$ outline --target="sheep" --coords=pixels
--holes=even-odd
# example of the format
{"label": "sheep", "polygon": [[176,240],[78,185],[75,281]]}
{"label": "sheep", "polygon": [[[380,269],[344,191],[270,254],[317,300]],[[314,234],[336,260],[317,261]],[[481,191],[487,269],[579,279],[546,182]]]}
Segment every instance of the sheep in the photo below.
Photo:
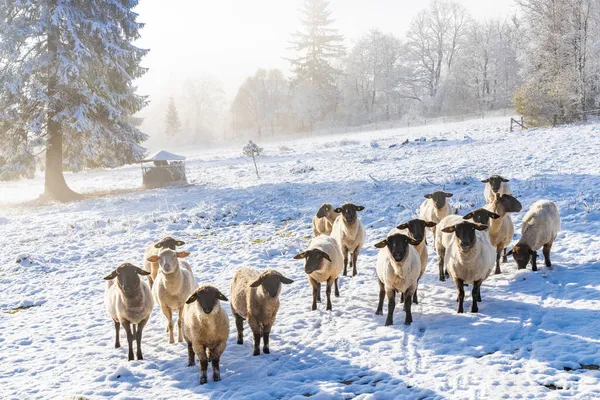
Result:
{"label": "sheep", "polygon": [[458,224],[463,222],[463,217],[459,216],[460,215],[451,214],[442,219],[436,226],[438,233],[435,237],[434,247],[438,256],[439,280],[441,281],[445,281],[446,277],[450,277],[444,268],[444,261],[446,249],[448,248],[452,235],[443,232],[444,228]]}
{"label": "sheep", "polygon": [[[514,231],[514,226],[511,218],[508,213],[521,211],[522,207],[521,203],[512,195],[504,194],[497,194],[494,201],[485,205],[484,209],[488,210],[499,216],[499,218],[492,218],[489,222],[489,229],[488,231],[491,244],[497,249],[495,274],[501,274],[500,261],[502,249],[505,254],[502,262],[507,262],[506,255],[506,248],[513,239]],[[473,219],[475,222],[482,223],[482,219],[477,217]]]}
{"label": "sheep", "polygon": [[184,337],[188,345],[188,366],[194,366],[196,354],[200,362],[200,385],[207,383],[207,374],[208,362],[212,361],[213,377],[214,382],[220,381],[220,358],[226,347],[229,331],[229,321],[227,313],[220,305],[220,301],[229,301],[216,287],[206,285],[197,288],[186,301],[183,314],[183,325]]}
{"label": "sheep", "polygon": [[356,265],[358,256],[364,244],[366,235],[364,226],[357,215],[357,211],[362,211],[365,207],[355,205],[351,203],[345,203],[340,207],[335,209],[335,213],[341,213],[342,215],[338,216],[333,224],[331,236],[336,240],[340,248],[343,258],[344,266],[343,275],[347,276],[348,256],[349,252],[351,256],[350,264],[352,268],[352,276],[357,276],[357,267]]}
{"label": "sheep", "polygon": [[495,174],[480,182],[486,183],[484,190],[484,195],[486,203],[491,203],[495,200],[496,194],[507,194],[512,195],[512,192],[508,183],[510,180],[502,177],[499,175]]}
{"label": "sheep", "polygon": [[327,203],[322,204],[315,216],[313,218],[312,223],[313,233],[315,237],[322,234],[327,235],[331,235],[333,224],[339,215],[331,204]]}
{"label": "sheep", "polygon": [[321,283],[327,282],[326,292],[327,298],[326,310],[332,311],[331,296],[331,286],[334,285],[335,289],[334,295],[339,298],[338,279],[343,267],[342,256],[340,248],[336,240],[328,236],[320,235],[309,242],[308,249],[304,252],[300,253],[293,257],[295,259],[305,259],[305,271],[308,276],[308,280],[312,287],[312,310],[317,310],[317,301],[321,300],[320,293]]}
{"label": "sheep", "polygon": [[290,284],[294,281],[273,270],[267,270],[261,273],[251,268],[240,268],[234,275],[231,285],[231,299],[230,306],[236,323],[238,344],[243,344],[243,322],[246,318],[252,330],[254,338],[254,356],[260,355],[260,341],[262,335],[263,341],[263,353],[269,354],[269,337],[271,329],[275,321],[277,312],[280,304],[279,300],[282,284]]}
{"label": "sheep", "polygon": [[173,320],[173,313],[178,311],[178,342],[183,342],[182,321],[182,313],[185,302],[197,286],[196,280],[189,264],[185,261],[179,261],[179,258],[184,258],[189,256],[190,252],[177,252],[168,248],[162,248],[158,255],[152,255],[146,260],[152,263],[157,263],[160,267],[152,288],[152,292],[156,301],[167,319],[168,324],[167,328],[169,344],[174,343]]}
{"label": "sheep", "polygon": [[[115,349],[120,347],[119,331],[121,323],[127,334],[128,348],[128,361],[133,360],[133,340],[137,341],[137,350],[136,354],[138,361],[143,359],[141,348],[142,334],[143,329],[147,322],[154,305],[150,288],[139,276],[147,276],[151,273],[129,263],[123,263],[103,278],[107,280],[105,292],[105,306],[109,316],[114,320],[115,334]],[[115,278],[117,278],[117,284],[113,283]]]}
{"label": "sheep", "polygon": [[[419,211],[419,218],[423,220],[438,223],[444,218],[452,213],[451,207],[447,199],[452,197],[454,194],[441,191],[436,191],[432,193],[424,195],[426,199],[421,205]],[[436,226],[428,228],[432,231],[435,242],[436,233]]]}
{"label": "sheep", "polygon": [[156,243],[151,244],[146,248],[143,261],[144,269],[152,274],[148,278],[151,289],[155,279],[158,272],[159,267],[158,263],[155,263],[148,261],[148,258],[154,255],[158,254],[161,248],[168,248],[175,251],[177,246],[183,246],[185,242],[167,236],[160,241]]}
{"label": "sheep", "polygon": [[[419,219],[413,219],[405,223],[398,225],[395,229],[411,238],[420,242],[416,247],[418,253],[420,258],[421,271],[419,276],[419,280],[422,277],[426,270],[428,257],[427,247],[425,241],[425,229],[434,227],[437,223],[430,221],[426,221]],[[418,288],[415,288],[413,302],[418,305],[418,297],[417,292]],[[387,235],[389,236],[395,230],[393,230]]]}
{"label": "sheep", "polygon": [[440,229],[445,233],[453,233],[450,242],[446,248],[444,263],[446,270],[456,285],[458,292],[458,313],[463,313],[464,296],[464,284],[473,284],[471,313],[478,313],[477,301],[481,301],[480,287],[482,283],[490,274],[493,268],[494,258],[494,249],[486,232],[477,232],[486,230],[489,226],[463,221],[457,224]]}
{"label": "sheep", "polygon": [[419,254],[413,246],[417,246],[422,242],[395,231],[385,239],[375,244],[375,248],[379,248],[376,269],[380,289],[379,294],[379,303],[376,311],[376,315],[383,315],[383,304],[386,293],[388,298],[388,313],[385,326],[393,325],[393,312],[395,308],[395,293],[399,292],[403,295],[405,315],[405,325],[410,325],[412,322],[412,317],[411,306],[414,293],[416,289],[421,270],[421,266]]}
{"label": "sheep", "polygon": [[507,255],[512,255],[517,263],[519,269],[525,269],[530,260],[532,264],[532,270],[537,272],[537,250],[543,247],[543,253],[546,267],[551,267],[550,254],[551,247],[559,232],[561,223],[558,208],[554,202],[547,200],[541,200],[534,203],[525,215],[523,219],[521,231],[521,237],[516,245],[509,251]]}

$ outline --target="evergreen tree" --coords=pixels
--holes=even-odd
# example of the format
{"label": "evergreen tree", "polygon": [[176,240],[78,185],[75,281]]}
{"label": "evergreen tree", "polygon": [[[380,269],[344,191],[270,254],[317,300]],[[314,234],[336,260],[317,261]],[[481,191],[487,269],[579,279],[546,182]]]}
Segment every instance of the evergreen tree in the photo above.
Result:
{"label": "evergreen tree", "polygon": [[292,48],[298,52],[297,58],[288,60],[292,63],[292,71],[294,75],[294,83],[304,83],[309,82],[320,88],[324,88],[333,86],[340,71],[332,65],[332,61],[343,56],[345,52],[343,44],[343,36],[339,35],[336,29],[331,28],[333,21],[330,17],[329,2],[325,0],[305,0],[303,6],[300,10],[302,29],[294,34],[291,42]]}
{"label": "evergreen tree", "polygon": [[9,169],[13,176],[29,176],[34,165],[33,157],[45,147],[45,198],[64,201],[80,197],[67,186],[63,174],[63,166],[73,169],[98,166],[114,166],[140,159],[146,151],[138,144],[147,138],[138,128],[131,116],[145,106],[146,98],[136,95],[132,81],[146,72],[138,64],[147,51],[134,46],[130,43],[139,37],[138,31],[143,25],[135,21],[138,15],[131,10],[138,4],[137,0],[73,1],[41,0],[36,2],[8,1],[0,2],[0,83],[4,93],[0,93],[0,139],[4,144],[0,151],[6,160],[4,166],[0,166],[0,176]]}
{"label": "evergreen tree", "polygon": [[182,124],[181,124],[173,98],[171,97],[169,101],[166,117],[166,137],[173,137],[180,132]]}

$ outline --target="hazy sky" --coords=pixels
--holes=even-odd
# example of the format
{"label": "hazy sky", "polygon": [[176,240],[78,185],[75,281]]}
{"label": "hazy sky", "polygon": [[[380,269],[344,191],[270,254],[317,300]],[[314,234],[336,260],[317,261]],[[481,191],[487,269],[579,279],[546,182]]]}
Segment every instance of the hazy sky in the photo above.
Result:
{"label": "hazy sky", "polygon": [[[136,10],[139,15],[139,21],[146,23],[139,45],[152,50],[142,64],[151,69],[139,82],[139,93],[148,94],[154,103],[161,102],[170,95],[179,95],[185,78],[207,73],[215,75],[223,82],[227,97],[231,99],[244,78],[260,67],[282,69],[287,75],[289,63],[284,59],[290,36],[298,27],[298,9],[303,0],[141,0]],[[387,33],[392,33],[402,37],[414,15],[430,3],[426,0],[331,0],[330,4],[336,28],[345,36],[348,45],[372,28],[376,27]],[[495,17],[511,14],[515,11],[512,0],[454,0],[465,6],[476,19]]]}

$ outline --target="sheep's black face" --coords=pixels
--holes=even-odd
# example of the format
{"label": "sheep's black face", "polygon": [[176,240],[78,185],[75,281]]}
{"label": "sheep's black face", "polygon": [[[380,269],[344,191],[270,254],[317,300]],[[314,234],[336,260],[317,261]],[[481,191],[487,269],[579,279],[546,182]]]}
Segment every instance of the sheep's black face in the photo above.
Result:
{"label": "sheep's black face", "polygon": [[449,227],[443,229],[442,232],[449,233],[455,233],[457,239],[460,246],[463,251],[466,251],[472,248],[476,243],[476,230],[484,230],[488,228],[488,225],[484,225],[467,222],[463,222],[456,225]]}
{"label": "sheep's black face", "polygon": [[185,244],[183,241],[175,240],[174,238],[170,237],[165,237],[159,242],[155,244],[156,249],[157,248],[168,248],[175,251],[177,246],[181,246]]}
{"label": "sheep's black face", "polygon": [[480,224],[489,225],[491,219],[496,219],[500,217],[499,215],[488,210],[481,208],[469,213],[462,218],[466,220],[471,219],[475,222]]}
{"label": "sheep's black face", "polygon": [[362,206],[358,206],[351,203],[347,203],[334,210],[338,213],[341,213],[345,222],[349,224],[353,224],[357,219],[357,211],[361,211],[365,208]]}
{"label": "sheep's black face", "polygon": [[318,218],[322,218],[327,216],[331,209],[332,211],[333,207],[331,204],[323,204],[319,209],[316,215]]}
{"label": "sheep's black face", "polygon": [[437,224],[433,222],[427,222],[423,220],[419,219],[413,219],[406,223],[400,225],[396,228],[401,230],[408,229],[411,235],[414,240],[420,241],[424,240],[425,236],[425,227],[432,227]]}
{"label": "sheep's black face", "polygon": [[482,181],[482,182],[487,183],[489,183],[493,192],[496,193],[499,191],[503,182],[508,182],[509,180],[502,177],[498,175],[492,175],[487,179]]}
{"label": "sheep's black face", "polygon": [[530,261],[533,255],[538,255],[527,245],[516,245],[507,255],[512,255],[517,264],[518,269],[525,269]]}
{"label": "sheep's black face", "polygon": [[442,209],[446,204],[446,199],[452,197],[453,195],[452,193],[448,193],[441,191],[437,191],[430,194],[425,195],[425,199],[426,198],[432,199],[434,206],[438,209]]}
{"label": "sheep's black face", "polygon": [[504,211],[505,212],[520,212],[522,208],[522,204],[514,197],[511,195],[505,194],[501,194],[503,195],[498,195],[496,200]]}
{"label": "sheep's black face", "polygon": [[120,289],[126,294],[135,293],[139,287],[140,283],[140,279],[139,275],[149,275],[150,273],[139,268],[129,263],[124,263],[118,267],[107,276],[104,279],[108,280],[116,278]]}
{"label": "sheep's black face", "polygon": [[315,271],[320,270],[323,266],[324,262],[331,261],[330,257],[324,252],[318,249],[312,249],[305,252],[305,256],[300,258],[305,258],[305,271],[308,275]]}
{"label": "sheep's black face", "polygon": [[294,281],[285,277],[278,272],[274,270],[269,270],[262,273],[257,280],[249,286],[254,287],[262,286],[263,290],[271,297],[274,298],[278,296],[281,290],[281,284],[289,284]]}
{"label": "sheep's black face", "polygon": [[392,256],[396,262],[401,262],[406,256],[408,252],[408,248],[410,239],[408,236],[401,234],[398,234],[387,237],[387,246]]}
{"label": "sheep's black face", "polygon": [[219,300],[227,301],[228,300],[217,288],[210,286],[205,286],[197,289],[188,299],[185,303],[189,304],[195,301],[197,302],[205,314],[209,314],[213,311]]}

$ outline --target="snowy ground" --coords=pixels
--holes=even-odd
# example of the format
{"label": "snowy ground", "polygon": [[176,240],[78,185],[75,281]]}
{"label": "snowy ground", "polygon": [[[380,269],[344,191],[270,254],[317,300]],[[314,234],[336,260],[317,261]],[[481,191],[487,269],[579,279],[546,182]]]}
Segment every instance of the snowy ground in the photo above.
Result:
{"label": "snowy ground", "polygon": [[[0,399],[58,398],[74,394],[120,399],[179,398],[408,398],[571,398],[592,399],[600,397],[600,170],[600,124],[508,133],[506,118],[418,128],[308,139],[267,146],[259,164],[261,179],[257,180],[249,160],[241,157],[241,149],[192,155],[187,174],[198,185],[184,188],[147,191],[83,201],[65,205],[25,207],[14,205],[0,210],[0,314]],[[484,282],[479,314],[456,315],[456,290],[450,281],[437,281],[437,258],[431,247],[428,270],[420,286],[420,304],[413,307],[414,324],[404,327],[402,307],[396,307],[395,326],[383,327],[385,316],[374,316],[378,291],[374,270],[376,250],[372,245],[397,223],[410,219],[424,196],[439,184],[454,193],[453,202],[461,214],[483,205],[483,185],[478,180],[496,172],[511,178],[512,190],[524,205],[524,211],[513,216],[518,233],[522,216],[534,201],[544,198],[558,202],[563,228],[553,249],[553,269],[517,271],[512,261],[502,265],[503,273]],[[238,267],[275,268],[296,281],[282,290],[280,311],[271,338],[271,354],[253,357],[250,329],[243,346],[236,345],[233,318],[230,339],[221,362],[222,382],[198,386],[199,369],[186,367],[187,351],[185,344],[168,345],[163,314],[156,308],[144,333],[144,361],[126,362],[126,348],[113,349],[114,328],[103,307],[104,275],[125,260],[140,264],[146,243],[168,234],[184,239],[198,283],[212,283],[228,295],[231,276]],[[333,311],[310,311],[311,293],[301,263],[290,258],[306,246],[313,212],[325,201],[337,204],[347,200],[367,207],[360,215],[367,228],[367,247],[358,260],[359,276],[341,279],[341,297],[333,299]],[[140,180],[138,166],[68,176],[67,180],[78,190],[136,187]],[[41,190],[40,180],[0,185],[0,202],[11,203],[35,198]],[[18,265],[16,258],[29,256]],[[426,136],[427,142],[412,141]],[[470,294],[464,308],[469,310]]]}

